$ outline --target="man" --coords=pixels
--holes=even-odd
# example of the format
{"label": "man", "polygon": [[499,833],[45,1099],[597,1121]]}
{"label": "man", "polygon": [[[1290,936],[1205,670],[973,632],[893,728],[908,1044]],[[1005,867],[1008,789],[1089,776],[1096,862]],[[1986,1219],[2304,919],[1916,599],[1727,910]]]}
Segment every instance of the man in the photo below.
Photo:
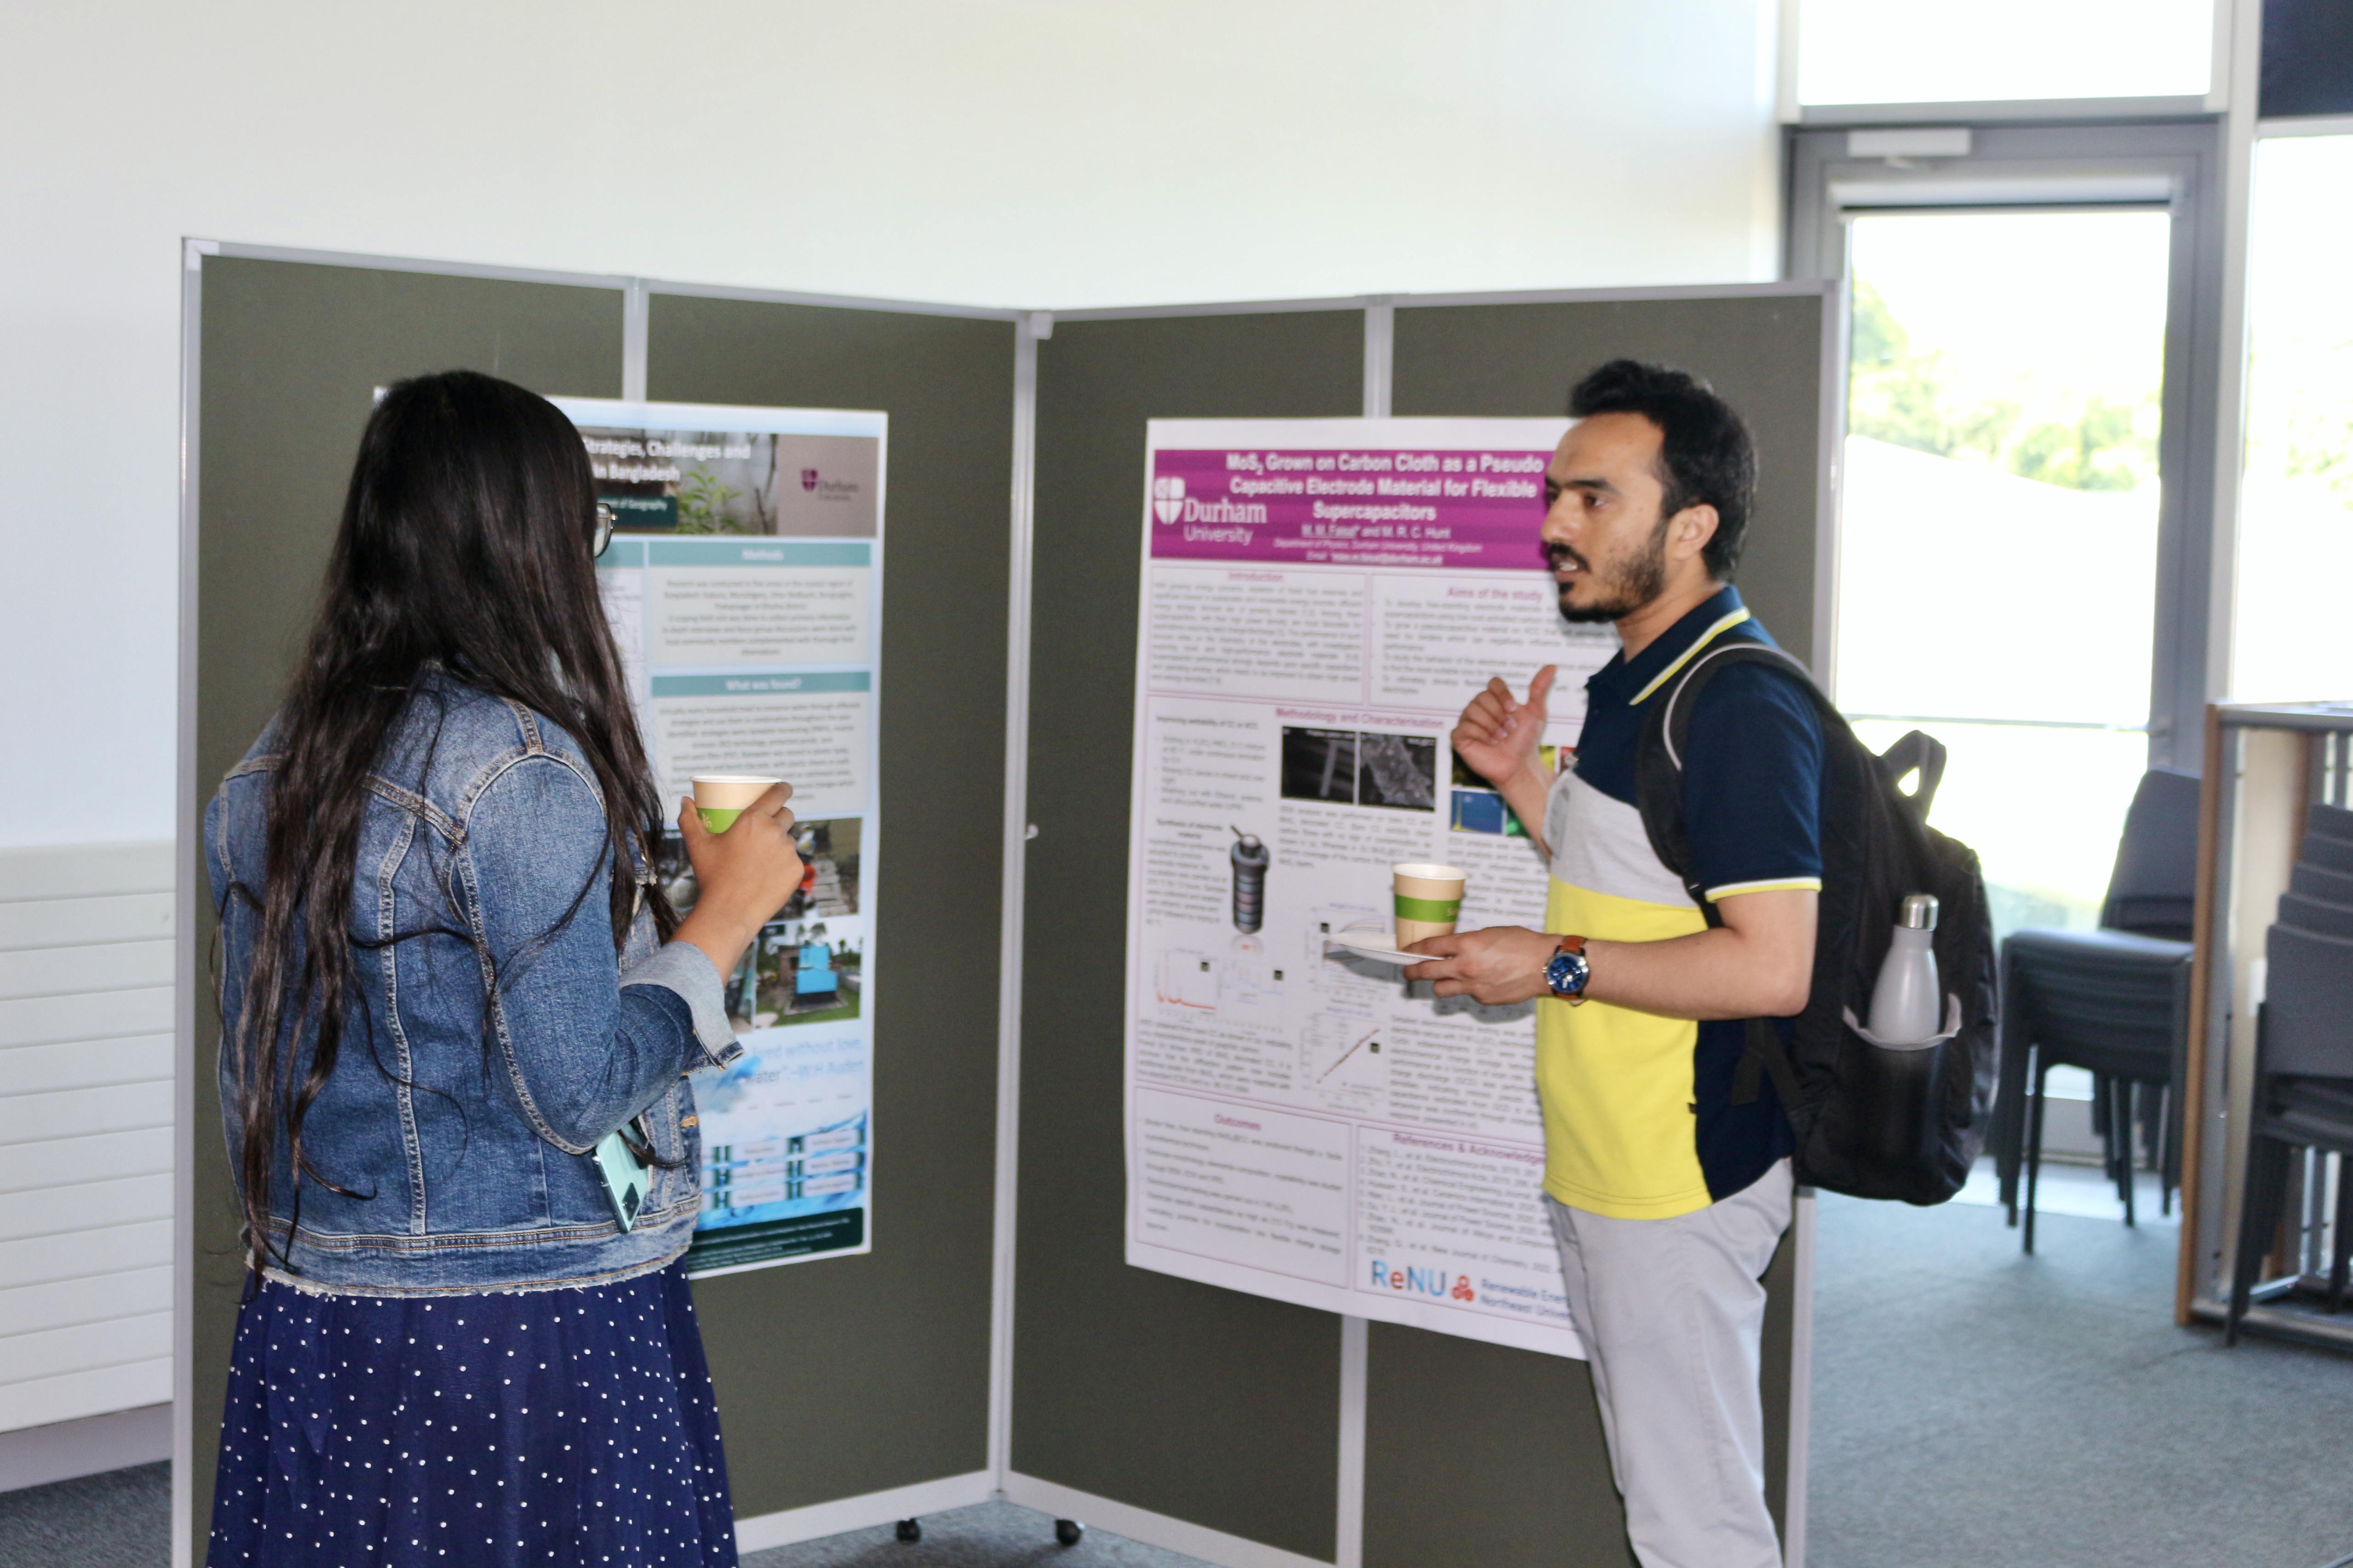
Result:
{"label": "man", "polygon": [[1635,756],[1644,721],[1693,658],[1730,639],[1770,640],[1730,585],[1755,494],[1755,451],[1741,418],[1704,384],[1677,370],[1619,360],[1596,370],[1571,393],[1572,426],[1547,468],[1543,539],[1566,619],[1614,622],[1622,648],[1587,685],[1588,706],[1573,765],[1553,778],[1536,756],[1554,668],[1538,670],[1522,700],[1499,678],[1468,705],[1451,738],[1457,752],[1502,793],[1551,866],[1544,930],[1495,927],[1419,944],[1436,958],[1403,973],[1489,1005],[1537,999],[1536,1075],[1546,1134],[1545,1205],[1559,1247],[1572,1316],[1582,1336],[1635,1554],[1646,1568],[1776,1568],[1782,1559],[1763,1493],[1764,1442],[1758,1379],[1765,1272],[1792,1211],[1791,1133],[1769,1079],[1748,1104],[1732,1103],[1746,1019],[1794,1016],[1810,994],[1820,876],[1820,726],[1793,674],[1748,661],[1722,671],[1691,711],[1681,796],[1694,875],[1720,915],[1715,927],[1652,850],[1636,807]]}

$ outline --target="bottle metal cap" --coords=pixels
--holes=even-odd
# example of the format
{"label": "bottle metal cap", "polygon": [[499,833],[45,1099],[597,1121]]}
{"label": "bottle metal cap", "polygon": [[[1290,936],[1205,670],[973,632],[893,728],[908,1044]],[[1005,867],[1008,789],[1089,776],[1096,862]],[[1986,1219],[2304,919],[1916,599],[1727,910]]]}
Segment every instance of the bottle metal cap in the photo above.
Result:
{"label": "bottle metal cap", "polygon": [[1934,931],[1936,927],[1939,909],[1938,900],[1933,895],[1922,893],[1907,894],[1903,902],[1900,923],[1905,929]]}

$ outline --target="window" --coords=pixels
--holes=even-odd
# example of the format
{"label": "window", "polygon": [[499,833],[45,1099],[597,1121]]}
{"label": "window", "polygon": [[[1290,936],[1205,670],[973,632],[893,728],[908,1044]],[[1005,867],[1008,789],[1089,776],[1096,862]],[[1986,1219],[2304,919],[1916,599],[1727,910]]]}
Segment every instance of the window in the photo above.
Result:
{"label": "window", "polygon": [[1805,105],[2200,96],[2210,90],[2215,0],[1801,0],[1798,97]]}
{"label": "window", "polygon": [[2348,283],[2353,218],[2344,196],[2353,186],[2353,134],[2267,139],[2257,143],[2249,262],[2250,361],[2234,623],[2233,695],[2244,700],[2353,700],[2353,617],[2347,602],[2353,586],[2353,289]]}
{"label": "window", "polygon": [[1998,928],[2096,925],[2126,805],[2147,763],[2158,519],[2158,452],[2171,220],[2164,210],[1960,212],[1857,213],[1851,221],[1852,356],[1842,512],[1836,692],[1865,742],[1879,751],[1915,726],[1943,741],[1951,757],[1931,820],[1980,852]]}

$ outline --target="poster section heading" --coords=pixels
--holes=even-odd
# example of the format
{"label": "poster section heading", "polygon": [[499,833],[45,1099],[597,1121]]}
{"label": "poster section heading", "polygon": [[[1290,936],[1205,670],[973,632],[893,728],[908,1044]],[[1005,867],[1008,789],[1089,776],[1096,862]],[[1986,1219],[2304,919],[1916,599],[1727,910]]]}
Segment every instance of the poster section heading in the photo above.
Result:
{"label": "poster section heading", "polygon": [[1542,516],[1544,477],[1551,448],[1456,450],[1388,448],[1323,450],[1267,447],[1160,449],[1152,454],[1150,554],[1155,558],[1464,568],[1526,568],[1542,558],[1529,519]]}
{"label": "poster section heading", "polygon": [[[659,784],[669,800],[690,795],[695,773],[766,773],[790,781],[803,879],[723,983],[725,1006],[744,1054],[723,1071],[695,1074],[703,1207],[687,1259],[691,1273],[709,1275],[871,1250],[873,1142],[870,965],[879,823],[874,787],[885,420],[876,414],[609,403],[558,400],[584,433],[600,500],[615,512],[616,535],[596,564],[604,605]],[[700,889],[676,837],[661,845],[656,869],[674,907],[691,908]]]}
{"label": "poster section heading", "polygon": [[[1455,761],[1447,736],[1462,706],[1493,675],[1521,689],[1542,665],[1560,668],[1540,757],[1561,762],[1581,722],[1583,679],[1617,651],[1609,628],[1564,625],[1539,547],[1542,466],[1567,421],[1156,421],[1150,426],[1131,830],[1126,1049],[1129,1261],[1143,1267],[1293,1302],[1563,1355],[1580,1355],[1540,1196],[1544,1146],[1535,1088],[1533,1004],[1496,1009],[1414,995],[1394,967],[1353,954],[1342,941],[1352,926],[1388,934],[1393,862],[1437,860],[1467,873],[1461,928],[1541,922],[1546,876],[1531,840],[1494,790]],[[1220,487],[1204,502],[1266,507],[1264,521],[1190,514],[1201,474]],[[1409,503],[1436,518],[1317,517],[1313,507]],[[1296,490],[1240,494],[1227,479],[1296,478]],[[1371,500],[1307,490],[1309,479],[1371,483]],[[1383,476],[1438,485],[1430,497],[1381,496]]]}

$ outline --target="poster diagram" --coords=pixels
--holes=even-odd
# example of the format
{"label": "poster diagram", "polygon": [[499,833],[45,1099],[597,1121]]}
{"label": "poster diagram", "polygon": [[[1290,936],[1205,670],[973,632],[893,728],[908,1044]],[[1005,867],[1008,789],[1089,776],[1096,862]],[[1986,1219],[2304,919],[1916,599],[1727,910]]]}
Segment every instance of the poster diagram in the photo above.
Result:
{"label": "poster diagram", "polygon": [[1149,430],[1130,858],[1126,1080],[1129,1262],[1288,1301],[1555,1353],[1579,1355],[1540,1197],[1543,1137],[1533,1078],[1533,1005],[1497,1010],[1411,994],[1393,968],[1352,956],[1331,938],[1354,921],[1388,919],[1391,864],[1436,859],[1469,873],[1461,927],[1536,922],[1545,903],[1545,868],[1500,797],[1454,763],[1446,737],[1465,701],[1494,674],[1522,688],[1541,665],[1557,664],[1546,745],[1572,744],[1582,718],[1583,680],[1617,651],[1610,628],[1565,626],[1541,564],[1542,473],[1566,420],[1152,421]]}
{"label": "poster diagram", "polygon": [[[586,443],[599,498],[616,512],[616,537],[598,563],[598,577],[657,781],[667,801],[689,794],[696,772],[769,773],[791,781],[804,879],[723,985],[727,1011],[745,1053],[728,1069],[695,1076],[704,1205],[687,1262],[697,1276],[871,1250],[873,1145],[869,970],[878,831],[875,773],[886,416],[881,414],[557,399]],[[693,872],[673,837],[658,858],[666,892],[681,910],[694,902]]]}

